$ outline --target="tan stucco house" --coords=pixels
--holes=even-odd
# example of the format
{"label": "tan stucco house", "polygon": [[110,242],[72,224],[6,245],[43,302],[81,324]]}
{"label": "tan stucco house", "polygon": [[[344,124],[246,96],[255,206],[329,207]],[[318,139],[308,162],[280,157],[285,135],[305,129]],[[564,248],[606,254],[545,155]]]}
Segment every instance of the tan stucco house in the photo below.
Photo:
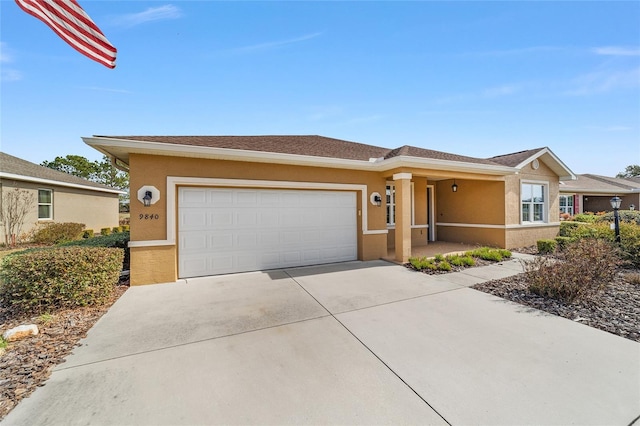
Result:
{"label": "tan stucco house", "polygon": [[558,231],[558,190],[560,181],[575,178],[571,170],[546,147],[485,159],[469,157],[409,146],[392,149],[318,136],[95,136],[83,138],[86,143],[129,169],[131,189],[131,283],[136,284],[172,282],[182,278],[353,260],[380,259],[393,249],[397,261],[404,262],[411,256],[412,248],[440,240],[511,248],[535,244],[537,239],[554,237]]}
{"label": "tan stucco house", "polygon": [[620,208],[624,210],[640,208],[640,181],[632,178],[622,178],[610,177],[592,174],[578,174],[575,180],[561,182],[559,189],[560,193],[560,209],[561,213],[575,214],[589,212],[594,213],[606,211],[613,211],[609,200],[615,196],[619,196],[622,200]]}
{"label": "tan stucco house", "polygon": [[[118,226],[119,220],[119,196],[123,191],[95,183],[75,176],[38,165],[16,157],[0,152],[0,203],[7,192],[17,189],[28,191],[33,200],[33,206],[25,218],[22,233],[27,233],[39,224],[49,222],[72,222],[85,224],[85,228],[100,232],[101,228]],[[5,232],[0,232],[0,243],[6,243]]]}

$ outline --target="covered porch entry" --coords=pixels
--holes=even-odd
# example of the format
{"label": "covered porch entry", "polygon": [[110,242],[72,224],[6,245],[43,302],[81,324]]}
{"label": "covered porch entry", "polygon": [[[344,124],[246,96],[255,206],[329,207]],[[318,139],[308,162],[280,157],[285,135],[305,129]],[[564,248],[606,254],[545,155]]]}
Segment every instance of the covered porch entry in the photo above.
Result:
{"label": "covered porch entry", "polygon": [[387,254],[384,259],[405,264],[411,256],[431,256],[469,250],[482,245],[502,246],[500,239],[493,235],[486,235],[487,227],[497,227],[489,230],[491,234],[500,232],[498,227],[505,224],[505,182],[503,176],[492,176],[460,172],[418,171],[392,173],[387,179],[386,190],[387,244]]}

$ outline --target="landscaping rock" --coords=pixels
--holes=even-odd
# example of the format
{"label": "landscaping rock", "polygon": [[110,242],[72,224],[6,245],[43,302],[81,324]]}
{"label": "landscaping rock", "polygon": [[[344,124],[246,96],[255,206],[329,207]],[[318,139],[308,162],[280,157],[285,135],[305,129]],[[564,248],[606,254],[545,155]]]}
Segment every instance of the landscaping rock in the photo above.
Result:
{"label": "landscaping rock", "polygon": [[10,342],[23,339],[24,338],[37,335],[39,332],[37,325],[33,324],[29,324],[27,325],[21,325],[8,330],[4,332],[2,336],[5,341]]}

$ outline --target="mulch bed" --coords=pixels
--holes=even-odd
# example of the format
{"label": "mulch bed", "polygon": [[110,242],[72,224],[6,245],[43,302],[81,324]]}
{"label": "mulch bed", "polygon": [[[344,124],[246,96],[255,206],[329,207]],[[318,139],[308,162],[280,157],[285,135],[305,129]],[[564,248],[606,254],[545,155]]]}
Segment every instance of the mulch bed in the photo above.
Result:
{"label": "mulch bed", "polygon": [[36,324],[39,329],[39,334],[19,341],[9,343],[5,353],[0,356],[0,421],[4,418],[15,406],[22,399],[30,395],[38,386],[42,386],[50,375],[54,367],[63,362],[95,323],[128,288],[128,282],[122,282],[116,288],[112,297],[106,304],[98,307],[84,307],[57,312],[48,320],[38,317],[13,316],[8,310],[0,306],[0,334],[5,331],[21,324]]}
{"label": "mulch bed", "polygon": [[590,300],[578,301],[568,304],[555,299],[541,297],[529,291],[527,282],[524,273],[503,279],[490,281],[473,286],[472,288],[524,305],[572,320],[640,343],[640,285],[627,282],[624,277],[628,274],[639,274],[640,270],[621,270],[601,293],[596,294]]}

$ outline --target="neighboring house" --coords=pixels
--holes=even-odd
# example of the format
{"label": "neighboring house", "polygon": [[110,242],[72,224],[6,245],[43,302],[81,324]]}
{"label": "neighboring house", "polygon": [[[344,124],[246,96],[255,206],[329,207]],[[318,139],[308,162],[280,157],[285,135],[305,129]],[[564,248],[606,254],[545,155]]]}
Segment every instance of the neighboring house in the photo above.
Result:
{"label": "neighboring house", "polygon": [[[32,196],[34,203],[32,209],[26,216],[22,232],[27,233],[40,223],[53,222],[73,222],[85,224],[86,229],[92,229],[99,232],[101,228],[118,226],[119,220],[119,196],[122,191],[89,181],[72,175],[35,164],[7,154],[0,152],[0,196],[16,188],[28,191]],[[5,232],[0,232],[0,243],[5,243]]]}
{"label": "neighboring house", "polygon": [[538,239],[555,237],[559,231],[558,190],[560,181],[576,177],[547,147],[485,159],[475,158],[408,146],[392,149],[318,136],[96,136],[82,138],[87,144],[129,168],[131,189],[131,283],[136,284],[172,282],[182,278],[353,260],[380,259],[393,249],[397,261],[406,262],[415,247],[439,240],[510,248],[533,245]]}
{"label": "neighboring house", "polygon": [[560,213],[567,213],[571,215],[587,212],[592,212],[613,211],[609,200],[615,196],[619,196],[622,200],[620,209],[627,210],[632,208],[636,209],[640,208],[640,181],[633,178],[616,178],[589,174],[576,175],[577,180],[561,182],[560,187]]}

